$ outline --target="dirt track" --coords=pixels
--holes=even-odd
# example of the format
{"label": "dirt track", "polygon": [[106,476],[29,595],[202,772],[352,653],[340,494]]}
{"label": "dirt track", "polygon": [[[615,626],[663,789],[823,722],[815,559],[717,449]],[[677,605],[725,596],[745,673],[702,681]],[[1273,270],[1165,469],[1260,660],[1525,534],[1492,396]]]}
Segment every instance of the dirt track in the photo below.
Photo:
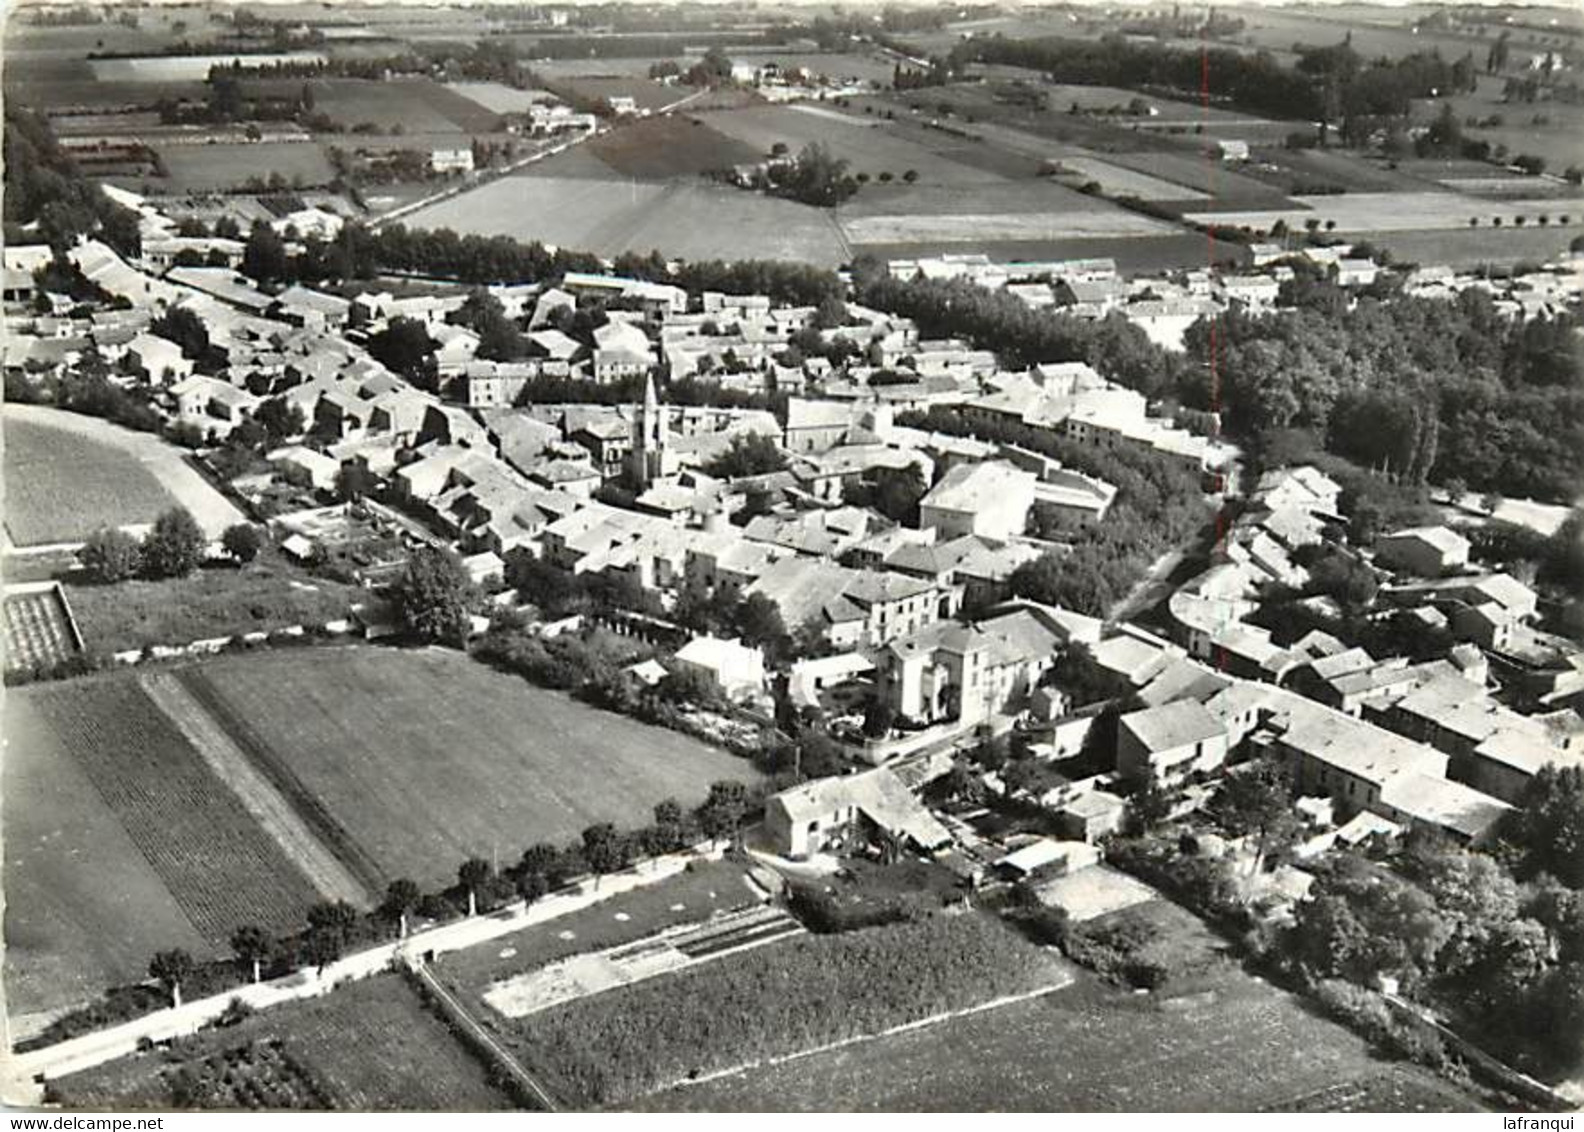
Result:
{"label": "dirt track", "polygon": [[310,830],[289,803],[255,767],[222,727],[176,678],[168,672],[148,672],[139,679],[150,699],[170,718],[218,778],[230,788],[253,817],[326,900],[344,900],[362,909],[372,905],[368,892]]}

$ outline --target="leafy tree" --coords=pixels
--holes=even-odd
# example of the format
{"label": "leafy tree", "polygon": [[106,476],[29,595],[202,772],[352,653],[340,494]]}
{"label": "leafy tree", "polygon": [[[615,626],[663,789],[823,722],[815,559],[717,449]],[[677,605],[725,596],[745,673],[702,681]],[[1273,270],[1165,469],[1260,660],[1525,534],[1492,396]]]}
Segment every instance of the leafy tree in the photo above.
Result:
{"label": "leafy tree", "polygon": [[684,847],[686,843],[686,814],[680,803],[675,798],[668,798],[656,804],[653,810],[654,825],[656,846],[660,852],[674,852]]}
{"label": "leafy tree", "polygon": [[434,354],[437,344],[428,334],[422,322],[402,316],[391,320],[385,329],[370,337],[367,346],[369,353],[389,369],[421,385],[433,387],[436,373]]}
{"label": "leafy tree", "polygon": [[752,593],[743,598],[733,609],[732,614],[735,629],[745,644],[763,649],[773,662],[784,661],[790,652],[791,639],[780,613],[779,606],[771,599],[762,594]]}
{"label": "leafy tree", "polygon": [[1152,779],[1140,787],[1129,799],[1128,814],[1132,827],[1139,832],[1148,832],[1158,827],[1170,816],[1174,805],[1174,797]]}
{"label": "leafy tree", "polygon": [[601,877],[624,869],[628,862],[628,849],[626,839],[621,836],[612,823],[605,822],[589,826],[582,832],[582,846],[584,858],[595,877],[595,888],[597,892]]}
{"label": "leafy tree", "polygon": [[1543,767],[1529,782],[1516,809],[1505,817],[1502,826],[1503,837],[1515,847],[1520,856],[1519,876],[1531,877],[1545,872],[1573,889],[1584,888],[1584,768],[1573,766],[1564,768],[1552,764]]}
{"label": "leafy tree", "polygon": [[407,934],[408,918],[422,899],[422,893],[417,884],[409,878],[397,878],[388,885],[380,911],[386,916],[397,921],[399,938],[405,938]]}
{"label": "leafy tree", "polygon": [[210,359],[211,343],[207,328],[201,317],[186,307],[176,305],[150,323],[149,328],[151,332],[180,346],[183,356],[189,360],[205,361]]}
{"label": "leafy tree", "polygon": [[863,734],[872,739],[882,739],[889,735],[896,722],[896,710],[887,699],[877,696],[869,701],[865,709],[863,724]]}
{"label": "leafy tree", "polygon": [[519,865],[520,875],[536,874],[543,876],[551,889],[560,887],[568,876],[566,857],[556,846],[548,843],[538,843],[525,850]]}
{"label": "leafy tree", "polygon": [[240,964],[251,971],[251,978],[255,984],[260,982],[262,965],[270,958],[275,948],[275,940],[267,930],[256,925],[245,925],[237,929],[230,938],[230,945]]}
{"label": "leafy tree", "polygon": [[144,540],[141,549],[141,564],[144,574],[156,579],[184,577],[199,567],[204,560],[207,542],[203,533],[190,511],[183,507],[175,507],[161,514]]}
{"label": "leafy tree", "polygon": [[378,478],[362,464],[355,461],[343,464],[336,473],[333,487],[335,496],[345,502],[356,502],[375,492],[379,485]]}
{"label": "leafy tree", "polygon": [[346,902],[321,901],[310,908],[308,914],[308,930],[304,941],[306,958],[322,973],[325,967],[339,959],[350,942],[358,917],[356,909]]}
{"label": "leafy tree", "polygon": [[242,273],[260,283],[275,283],[287,279],[290,274],[290,261],[284,241],[268,222],[261,220],[255,222],[246,242],[240,268]]}
{"label": "leafy tree", "polygon": [[712,476],[729,479],[761,475],[782,470],[786,466],[787,458],[771,435],[756,432],[733,437],[727,450],[708,464],[705,471]]}
{"label": "leafy tree", "polygon": [[467,914],[471,917],[477,914],[477,894],[487,883],[493,875],[493,870],[487,860],[472,856],[459,867],[458,880],[461,887],[467,892],[469,905]]}
{"label": "leafy tree", "polygon": [[190,975],[194,968],[194,961],[188,952],[180,948],[161,951],[155,954],[149,965],[149,975],[161,984],[171,996],[173,1007],[180,1007],[182,1003],[181,985]]}
{"label": "leafy tree", "polygon": [[729,836],[734,846],[739,844],[741,825],[749,810],[750,800],[747,788],[743,783],[733,780],[723,780],[712,783],[708,796],[699,809],[698,815],[701,827],[713,843]]}
{"label": "leafy tree", "polygon": [[1227,775],[1220,785],[1214,800],[1215,811],[1233,837],[1254,837],[1256,850],[1251,869],[1256,875],[1271,851],[1291,844],[1299,832],[1298,822],[1292,810],[1293,789],[1290,774],[1281,763],[1266,759]]}
{"label": "leafy tree", "polygon": [[278,443],[306,432],[307,424],[304,412],[300,406],[281,397],[273,397],[260,402],[254,412],[254,419],[265,428],[272,443]]}
{"label": "leafy tree", "polygon": [[470,628],[472,614],[479,604],[480,594],[459,559],[450,550],[425,546],[413,552],[394,592],[397,607],[408,631],[421,638],[459,646],[465,642]]}
{"label": "leafy tree", "polygon": [[523,900],[525,907],[531,905],[549,893],[550,889],[549,881],[544,874],[535,872],[525,872],[518,875],[515,886],[516,893]]}
{"label": "leafy tree", "polygon": [[94,577],[103,582],[112,583],[128,579],[138,573],[141,563],[141,549],[137,540],[125,532],[115,528],[101,527],[90,535],[78,555],[79,561]]}
{"label": "leafy tree", "polygon": [[239,523],[228,527],[222,534],[222,546],[226,553],[240,563],[250,563],[256,558],[264,544],[264,538],[258,527],[248,523]]}

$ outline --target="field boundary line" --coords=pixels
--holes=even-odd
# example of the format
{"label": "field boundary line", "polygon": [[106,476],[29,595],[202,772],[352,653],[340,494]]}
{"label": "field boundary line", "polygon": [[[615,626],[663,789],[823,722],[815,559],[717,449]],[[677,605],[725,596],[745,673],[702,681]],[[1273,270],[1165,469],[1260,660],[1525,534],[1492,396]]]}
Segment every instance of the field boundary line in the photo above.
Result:
{"label": "field boundary line", "polygon": [[328,900],[344,900],[364,908],[372,904],[367,890],[321,841],[283,795],[253,764],[247,755],[196,697],[170,672],[146,672],[138,678],[147,696],[187,739],[219,781],[235,795],[244,808],[318,892]]}
{"label": "field boundary line", "polygon": [[846,1047],[931,1027],[939,1023],[996,1010],[1040,997],[1071,986],[1075,980],[1071,974],[1066,974],[1063,978],[1032,990],[1004,996],[973,1006],[936,1014],[874,1032],[857,1035],[792,1053],[757,1059],[696,1077],[678,1080],[667,1088],[674,1088],[701,1085],[714,1080],[743,1074],[758,1069],[771,1068]]}
{"label": "field boundary line", "polygon": [[407,965],[437,999],[442,1010],[469,1031],[474,1042],[481,1046],[513,1077],[540,1101],[546,1111],[554,1113],[560,1108],[549,1094],[528,1071],[513,1053],[492,1035],[484,1025],[476,1019],[461,1001],[435,977],[421,957],[409,956]]}
{"label": "field boundary line", "polygon": [[227,703],[199,666],[180,669],[176,676],[187,692],[221,727],[246,756],[249,764],[288,802],[294,812],[315,835],[317,841],[328,849],[336,860],[356,878],[365,892],[377,893],[385,882],[377,864],[320,800],[276,754],[251,725]]}

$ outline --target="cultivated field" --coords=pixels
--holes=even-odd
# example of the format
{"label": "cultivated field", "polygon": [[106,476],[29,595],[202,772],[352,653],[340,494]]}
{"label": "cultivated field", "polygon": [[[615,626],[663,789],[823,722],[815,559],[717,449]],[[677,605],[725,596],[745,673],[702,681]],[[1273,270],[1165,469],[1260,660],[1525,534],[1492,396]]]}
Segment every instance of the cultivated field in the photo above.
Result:
{"label": "cultivated field", "polygon": [[199,954],[224,954],[232,929],[253,922],[277,931],[297,929],[316,893],[143,690],[135,673],[119,673],[11,690],[7,697],[7,752],[4,790],[7,988],[12,1011],[24,1013],[73,1004],[114,983],[141,980],[153,951],[178,945]]}
{"label": "cultivated field", "polygon": [[[642,1107],[694,1111],[861,1110],[884,1111],[1246,1111],[1313,1106],[1373,1110],[1469,1110],[1477,1101],[1418,1068],[1381,1063],[1351,1033],[1314,1015],[1299,1001],[1223,962],[1212,978],[1144,997],[1115,991],[1084,975],[1075,985],[1032,1000],[788,1062],[654,1095]],[[1186,912],[1169,911],[1191,922],[1183,930],[1208,935]]]}
{"label": "cultivated field", "polygon": [[1051,950],[1036,947],[999,922],[974,912],[833,935],[802,934],[497,1024],[502,1037],[555,1093],[575,1106],[622,1105],[662,1085],[768,1058],[782,1057],[918,1021],[938,1013],[975,1009],[1001,997],[1032,993],[1071,980],[1070,966]]}
{"label": "cultivated field", "polygon": [[446,84],[448,89],[494,114],[525,113],[535,104],[550,100],[552,96],[547,91],[517,89],[498,82],[460,81]]}
{"label": "cultivated field", "polygon": [[383,81],[345,78],[315,79],[309,87],[314,99],[314,109],[348,128],[372,121],[382,133],[398,127],[405,133],[489,133],[498,129],[499,113],[445,85],[426,78],[399,78]]}
{"label": "cultivated field", "polygon": [[1339,196],[1294,197],[1295,209],[1187,213],[1190,219],[1267,229],[1280,218],[1292,228],[1301,228],[1308,218],[1334,223],[1338,232],[1362,235],[1390,231],[1422,231],[1471,228],[1470,220],[1479,221],[1475,226],[1512,227],[1540,224],[1543,216],[1550,225],[1577,227],[1584,224],[1584,198],[1541,199],[1488,201],[1449,192],[1406,192],[1398,193],[1350,193]]}
{"label": "cultivated field", "polygon": [[407,216],[408,227],[451,228],[461,233],[504,234],[612,256],[628,250],[644,253],[654,249],[691,260],[757,258],[796,260],[830,267],[850,258],[829,213],[793,202],[723,187],[686,183],[667,184],[576,176],[519,175],[500,179]]}
{"label": "cultivated field", "polygon": [[1060,160],[1064,181],[1069,171],[1073,183],[1096,182],[1104,193],[1111,196],[1129,195],[1151,201],[1207,199],[1205,194],[1153,176],[1093,158],[1063,156]]}
{"label": "cultivated field", "polygon": [[[590,100],[631,97],[640,110],[661,111],[689,96],[690,89],[667,86],[641,75],[614,75],[604,66],[605,60],[595,61],[590,60],[569,67],[550,65],[536,68],[557,91]],[[599,74],[589,73],[597,67]]]}
{"label": "cultivated field", "polygon": [[593,154],[615,174],[649,180],[660,180],[697,175],[763,159],[764,154],[741,142],[723,135],[699,119],[678,115],[669,115],[640,120],[620,127],[591,140],[581,148]]}
{"label": "cultivated field", "polygon": [[11,541],[18,546],[80,541],[99,526],[147,523],[177,502],[156,477],[123,449],[47,423],[49,417],[19,416],[14,407],[7,407],[4,422],[5,527]]}
{"label": "cultivated field", "polygon": [[391,973],[350,984],[323,998],[279,1006],[232,1027],[210,1030],[171,1051],[139,1054],[58,1080],[54,1085],[63,1102],[76,1107],[147,1108],[191,1107],[233,1109],[330,1109],[340,1111],[495,1111],[513,1108],[510,1099],[488,1081],[485,1070],[398,976]]}
{"label": "cultivated field", "polygon": [[6,494],[6,526],[12,540],[19,545],[82,540],[99,526],[147,523],[175,502],[189,508],[208,536],[217,539],[226,527],[243,519],[241,512],[184,461],[181,451],[153,434],[134,432],[103,420],[40,406],[7,404],[4,411]]}
{"label": "cultivated field", "polygon": [[691,804],[718,778],[755,779],[751,764],[686,737],[593,709],[443,650],[401,651],[352,647],[218,659],[183,671],[183,680],[356,874],[382,882],[405,875],[430,888],[454,881],[458,864],[471,855],[514,857],[532,842],[572,840],[594,820],[633,825],[649,822],[653,804],[670,795]]}
{"label": "cultivated field", "polygon": [[[865,172],[874,177],[885,171],[899,178],[909,169],[915,170],[923,183],[933,185],[976,186],[1005,179],[999,174],[963,160],[956,160],[899,133],[880,120],[822,107],[796,106],[757,106],[736,110],[700,114],[701,119],[721,133],[739,140],[761,154],[767,154],[775,143],[784,143],[794,155],[807,144],[817,142],[838,158],[847,159],[851,173]],[[941,146],[957,145],[958,140],[941,134]]]}
{"label": "cultivated field", "polygon": [[277,173],[293,185],[320,186],[333,181],[335,174],[322,148],[313,141],[194,145],[180,144],[159,145],[156,149],[168,173],[164,183],[171,191],[210,191],[240,188],[253,179],[264,181]]}

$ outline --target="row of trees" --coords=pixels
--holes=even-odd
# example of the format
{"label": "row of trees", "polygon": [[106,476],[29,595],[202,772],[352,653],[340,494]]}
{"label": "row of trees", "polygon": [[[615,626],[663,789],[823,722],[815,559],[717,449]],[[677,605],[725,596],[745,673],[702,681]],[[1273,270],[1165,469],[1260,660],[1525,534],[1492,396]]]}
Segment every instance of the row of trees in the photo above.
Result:
{"label": "row of trees", "polygon": [[[547,248],[537,241],[520,241],[508,236],[460,235],[449,229],[417,230],[394,224],[373,231],[358,223],[348,223],[331,242],[309,237],[303,241],[305,251],[294,257],[287,256],[284,243],[267,225],[257,225],[249,236],[242,271],[261,283],[370,279],[380,272],[400,272],[477,284],[555,281],[569,271],[602,271],[601,259],[591,253]],[[833,271],[805,264],[762,260],[704,261],[678,264],[674,271],[660,254],[625,253],[614,260],[615,271],[654,282],[675,284],[691,292],[715,290],[738,294],[763,292],[779,303],[817,306],[841,301],[846,290]]]}
{"label": "row of trees", "polygon": [[[380,905],[366,915],[345,901],[321,901],[308,909],[305,930],[283,939],[258,924],[240,925],[229,938],[235,963],[251,982],[305,963],[322,969],[359,944],[406,937],[411,916],[446,921],[464,909],[470,917],[519,899],[529,905],[582,876],[592,876],[596,892],[602,877],[628,869],[636,858],[679,852],[703,840],[739,842],[742,828],[760,801],[753,791],[737,780],[713,782],[705,799],[690,810],[672,797],[653,806],[653,824],[627,832],[606,821],[586,827],[578,840],[562,846],[543,841],[529,847],[515,863],[501,870],[480,856],[467,859],[458,869],[456,885],[427,895],[415,881],[404,877],[389,882]],[[148,974],[166,990],[175,1006],[181,1005],[183,988],[201,969],[185,949],[167,949],[153,955]]]}
{"label": "row of trees", "polygon": [[[104,583],[114,583],[138,576],[153,580],[185,577],[201,566],[207,555],[207,539],[191,513],[183,507],[176,507],[161,514],[141,541],[119,528],[102,527],[91,534],[78,554],[79,560],[92,577]],[[227,528],[222,537],[222,544],[227,553],[238,563],[251,562],[263,547],[264,539],[258,528],[242,522]]]}

